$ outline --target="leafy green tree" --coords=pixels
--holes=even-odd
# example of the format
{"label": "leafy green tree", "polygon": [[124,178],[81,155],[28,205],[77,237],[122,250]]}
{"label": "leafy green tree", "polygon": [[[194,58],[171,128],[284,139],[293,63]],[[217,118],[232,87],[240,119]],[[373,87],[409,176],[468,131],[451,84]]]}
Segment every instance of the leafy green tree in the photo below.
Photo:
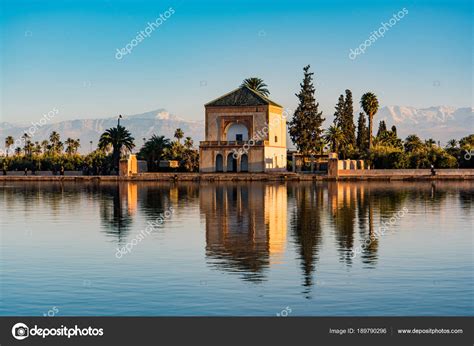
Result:
{"label": "leafy green tree", "polygon": [[107,129],[101,136],[98,143],[99,148],[105,150],[108,146],[112,146],[113,151],[112,153],[114,169],[118,172],[119,162],[121,154],[123,149],[130,151],[135,147],[134,140],[129,131],[124,127],[118,124],[117,127]]}
{"label": "leafy green tree", "polygon": [[181,161],[184,151],[185,149],[183,145],[176,141],[173,141],[167,151],[166,155],[168,158],[168,159]]}
{"label": "leafy green tree", "polygon": [[474,149],[474,134],[471,134],[467,136],[460,139],[459,142],[460,148],[464,150],[469,150]]}
{"label": "leafy green tree", "polygon": [[360,103],[362,108],[367,115],[369,119],[369,127],[368,134],[369,144],[368,149],[370,150],[372,147],[372,140],[373,118],[376,113],[377,113],[379,106],[379,104],[377,98],[375,94],[371,92],[366,92],[362,97]]}
{"label": "leafy green tree", "polygon": [[474,134],[471,134],[467,136],[460,139],[459,142],[460,153],[458,158],[460,166],[460,167],[465,168],[474,168],[474,157],[472,154],[474,150]]}
{"label": "leafy green tree", "polygon": [[301,84],[301,91],[296,95],[299,100],[299,104],[291,120],[288,125],[291,139],[301,153],[306,156],[322,150],[323,145],[322,130],[322,124],[325,119],[322,116],[322,112],[318,111],[319,104],[315,100],[315,89],[313,85],[313,73],[309,71],[311,65],[307,65],[304,69],[304,78]]}
{"label": "leafy green tree", "polygon": [[180,162],[180,167],[184,170],[188,172],[195,172],[199,171],[199,153],[197,150],[189,149],[185,149]]}
{"label": "leafy green tree", "polygon": [[270,93],[268,89],[267,90],[267,86],[262,79],[255,77],[249,77],[251,78],[244,79],[244,80],[241,85],[241,86],[245,86],[261,94],[266,97],[268,97]]}
{"label": "leafy green tree", "polygon": [[374,145],[373,149],[369,155],[374,168],[379,169],[399,169],[408,168],[409,163],[408,158],[406,154],[403,150],[403,148],[397,147],[378,145]]}

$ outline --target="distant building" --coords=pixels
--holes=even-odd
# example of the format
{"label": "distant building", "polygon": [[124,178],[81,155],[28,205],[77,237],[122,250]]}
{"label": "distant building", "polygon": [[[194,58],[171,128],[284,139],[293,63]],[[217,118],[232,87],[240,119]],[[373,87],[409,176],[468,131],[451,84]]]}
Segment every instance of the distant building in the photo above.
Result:
{"label": "distant building", "polygon": [[283,107],[247,87],[243,86],[210,102],[205,105],[205,141],[200,142],[200,172],[261,172],[286,171],[286,118],[282,115]]}

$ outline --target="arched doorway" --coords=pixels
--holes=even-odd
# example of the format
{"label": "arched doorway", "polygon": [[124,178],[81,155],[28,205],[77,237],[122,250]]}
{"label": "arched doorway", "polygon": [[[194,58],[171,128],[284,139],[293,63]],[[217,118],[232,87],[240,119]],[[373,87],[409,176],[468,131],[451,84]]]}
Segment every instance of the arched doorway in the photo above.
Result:
{"label": "arched doorway", "polygon": [[221,154],[217,154],[216,157],[215,166],[216,172],[223,172],[223,158]]}
{"label": "arched doorway", "polygon": [[240,170],[242,172],[248,172],[248,158],[247,154],[243,154],[241,157]]}
{"label": "arched doorway", "polygon": [[235,158],[234,157],[233,153],[229,153],[227,159],[227,172],[237,172],[237,159]]}

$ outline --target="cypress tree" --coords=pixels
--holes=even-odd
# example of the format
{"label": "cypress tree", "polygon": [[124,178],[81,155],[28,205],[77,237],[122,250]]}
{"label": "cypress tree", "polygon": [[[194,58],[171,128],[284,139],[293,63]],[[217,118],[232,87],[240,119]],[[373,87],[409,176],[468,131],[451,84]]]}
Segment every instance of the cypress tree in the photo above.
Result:
{"label": "cypress tree", "polygon": [[322,116],[322,112],[318,111],[319,103],[316,103],[314,95],[315,91],[313,84],[313,73],[309,71],[310,65],[307,65],[304,69],[304,77],[303,81],[300,85],[301,89],[297,96],[299,100],[299,104],[294,114],[292,119],[289,123],[289,135],[299,151],[304,155],[311,154],[322,149],[323,144],[322,133],[323,133],[322,124],[325,119]]}
{"label": "cypress tree", "polygon": [[368,129],[366,125],[365,115],[361,112],[358,119],[357,137],[356,142],[358,148],[361,153],[365,151],[367,149],[368,139]]}
{"label": "cypress tree", "polygon": [[381,137],[379,136],[383,135],[383,133],[387,132],[387,129],[386,124],[384,120],[381,120],[379,123],[379,128],[377,133],[377,137]]}
{"label": "cypress tree", "polygon": [[355,126],[354,122],[353,109],[353,105],[352,94],[350,90],[346,88],[345,93],[346,95],[344,104],[343,121],[342,129],[346,137],[346,141],[347,145],[352,145],[354,148],[356,144]]}
{"label": "cypress tree", "polygon": [[395,125],[394,124],[391,128],[392,133],[396,136],[394,137],[397,137],[397,129]]}
{"label": "cypress tree", "polygon": [[340,95],[338,101],[337,105],[335,107],[334,120],[334,124],[335,126],[341,128],[339,129],[343,129],[344,121],[345,101],[343,95]]}

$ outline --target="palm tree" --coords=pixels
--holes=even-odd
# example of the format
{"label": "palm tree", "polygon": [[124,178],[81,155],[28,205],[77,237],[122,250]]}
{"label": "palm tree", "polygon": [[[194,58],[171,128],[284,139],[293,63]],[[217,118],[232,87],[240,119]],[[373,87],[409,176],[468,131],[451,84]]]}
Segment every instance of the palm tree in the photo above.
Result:
{"label": "palm tree", "polygon": [[70,138],[68,138],[65,143],[66,143],[67,147],[66,148],[66,153],[69,155],[76,154],[78,149],[80,146],[80,141],[78,138],[77,140]]}
{"label": "palm tree", "polygon": [[40,154],[41,152],[41,146],[39,142],[37,141],[35,141],[33,151],[34,154]]}
{"label": "palm tree", "polygon": [[59,153],[63,151],[64,147],[64,143],[61,141],[59,141],[56,145],[56,149],[55,149],[57,153]]}
{"label": "palm tree", "polygon": [[113,153],[112,153],[114,165],[118,173],[119,161],[123,146],[126,150],[131,151],[134,147],[134,139],[126,128],[118,124],[117,127],[107,129],[100,137],[98,145],[100,149],[104,149],[111,145],[113,149]]}
{"label": "palm tree", "polygon": [[366,92],[362,97],[360,103],[364,111],[367,115],[369,119],[369,151],[372,147],[372,138],[373,118],[376,113],[377,113],[379,105],[377,98],[375,94],[371,92]]}
{"label": "palm tree", "polygon": [[405,140],[404,146],[406,152],[412,152],[421,150],[423,148],[423,144],[421,140],[417,135],[413,134],[411,135],[409,135]]}
{"label": "palm tree", "polygon": [[76,141],[75,139],[73,144],[74,152],[75,153],[77,153],[78,149],[81,145],[80,144],[80,139],[76,139]]}
{"label": "palm tree", "polygon": [[59,152],[60,147],[59,142],[60,144],[60,134],[55,131],[51,132],[51,133],[49,138],[53,152]]}
{"label": "palm tree", "polygon": [[455,139],[452,139],[448,141],[446,146],[445,149],[447,153],[457,158],[459,156],[460,152],[460,148],[457,147],[458,143],[459,142]]}
{"label": "palm tree", "polygon": [[179,144],[180,142],[180,140],[184,137],[184,133],[181,128],[180,128],[176,129],[176,130],[174,134],[174,136],[177,140]]}
{"label": "palm tree", "polygon": [[30,156],[31,156],[34,150],[34,145],[31,140],[27,140],[27,141],[24,148],[25,155]]}
{"label": "palm tree", "polygon": [[266,97],[268,97],[270,93],[268,89],[267,90],[267,86],[262,79],[255,77],[249,77],[251,78],[244,79],[244,80],[241,85],[241,86],[245,86],[261,94]]}
{"label": "palm tree", "polygon": [[453,149],[455,149],[456,148],[458,143],[456,139],[452,139],[447,142],[448,146],[446,147]]}
{"label": "palm tree", "polygon": [[67,138],[65,142],[66,146],[66,152],[69,156],[70,155],[73,153],[73,149],[72,145],[74,141],[71,137]]}
{"label": "palm tree", "polygon": [[30,138],[30,135],[29,134],[25,132],[21,137],[25,142]]}
{"label": "palm tree", "polygon": [[42,152],[44,155],[48,150],[49,145],[49,141],[48,140],[44,140],[41,142]]}
{"label": "palm tree", "polygon": [[163,136],[159,136],[153,135],[149,140],[145,142],[144,146],[143,146],[138,154],[146,160],[151,171],[156,167],[159,160],[161,160],[165,153],[170,147],[171,144],[169,139],[168,139]]}
{"label": "palm tree", "polygon": [[434,139],[430,138],[427,140],[425,140],[425,145],[430,148],[434,146],[433,145],[437,144],[436,143],[436,141]]}
{"label": "palm tree", "polygon": [[31,156],[33,145],[31,141],[30,140],[30,136],[28,133],[24,133],[21,138],[25,141],[24,147],[23,149],[26,156]]}
{"label": "palm tree", "polygon": [[190,149],[193,147],[193,141],[191,137],[186,137],[184,143],[185,148],[189,150]]}
{"label": "palm tree", "polygon": [[6,155],[8,158],[8,152],[10,148],[14,143],[14,138],[11,136],[7,136],[5,139],[5,143]]}
{"label": "palm tree", "polygon": [[334,125],[331,125],[326,131],[325,136],[324,134],[324,139],[330,144],[332,153],[333,152],[338,152],[338,148],[342,145],[344,145],[347,141],[347,140],[342,130],[338,127]]}
{"label": "palm tree", "polygon": [[15,155],[18,156],[22,154],[22,148],[20,147],[16,147],[14,151]]}

